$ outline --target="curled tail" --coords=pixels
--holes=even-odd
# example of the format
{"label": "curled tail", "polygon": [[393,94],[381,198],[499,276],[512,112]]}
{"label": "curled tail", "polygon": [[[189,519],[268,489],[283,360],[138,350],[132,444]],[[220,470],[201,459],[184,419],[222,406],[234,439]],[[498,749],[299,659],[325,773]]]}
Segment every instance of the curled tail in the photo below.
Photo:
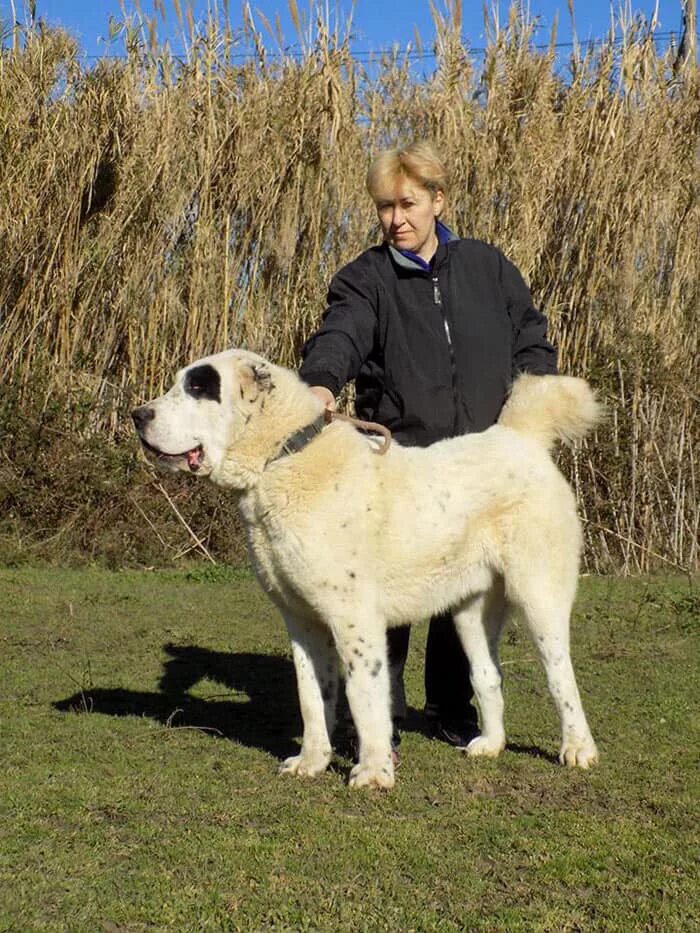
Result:
{"label": "curled tail", "polygon": [[499,417],[498,424],[511,428],[536,440],[549,450],[557,439],[570,444],[582,438],[602,419],[602,407],[598,402],[593,391],[585,380],[579,378],[554,375],[537,376],[524,374],[518,377],[514,384],[510,395]]}

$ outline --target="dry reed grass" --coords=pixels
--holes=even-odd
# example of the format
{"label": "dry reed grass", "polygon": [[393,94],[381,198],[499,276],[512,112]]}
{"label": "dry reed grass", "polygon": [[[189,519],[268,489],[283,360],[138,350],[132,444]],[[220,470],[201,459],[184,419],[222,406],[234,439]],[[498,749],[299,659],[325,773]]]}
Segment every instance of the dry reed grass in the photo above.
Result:
{"label": "dry reed grass", "polygon": [[316,326],[332,271],[377,240],[377,225],[362,183],[368,160],[377,147],[423,135],[435,139],[453,170],[450,223],[460,234],[483,238],[500,246],[521,268],[550,321],[565,371],[588,375],[609,401],[610,423],[583,451],[562,457],[577,487],[586,521],[588,566],[596,570],[646,571],[656,566],[696,567],[698,559],[698,219],[697,155],[700,82],[695,62],[673,70],[673,50],[658,53],[652,31],[633,21],[620,24],[622,40],[571,54],[566,78],[556,71],[553,45],[544,53],[533,48],[532,26],[512,12],[507,26],[493,29],[481,68],[460,39],[460,6],[454,2],[443,16],[436,12],[435,69],[425,81],[414,77],[409,57],[397,51],[366,69],[351,57],[348,30],[332,27],[320,17],[304,31],[302,56],[269,56],[252,20],[245,30],[257,53],[238,64],[239,41],[215,15],[198,31],[185,12],[182,23],[189,36],[186,59],[178,62],[156,39],[154,23],[133,17],[124,24],[128,56],[85,68],[73,38],[37,25],[22,31],[0,58],[0,361],[7,378],[25,399],[48,380],[51,392],[87,394],[99,403],[90,430],[109,432],[115,444],[128,428],[124,415],[132,401],[158,393],[183,361],[231,345],[246,345],[291,366],[306,335]]}

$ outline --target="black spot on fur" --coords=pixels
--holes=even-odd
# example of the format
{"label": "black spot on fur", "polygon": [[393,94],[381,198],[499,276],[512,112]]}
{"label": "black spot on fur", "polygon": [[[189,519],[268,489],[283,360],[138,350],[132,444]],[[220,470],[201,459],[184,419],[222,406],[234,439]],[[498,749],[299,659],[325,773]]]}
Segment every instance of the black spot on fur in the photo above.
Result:
{"label": "black spot on fur", "polygon": [[204,399],[221,403],[221,382],[219,372],[209,364],[203,364],[198,366],[194,366],[187,370],[184,381],[184,389],[187,394],[198,400]]}
{"label": "black spot on fur", "polygon": [[371,676],[376,678],[381,670],[382,666],[382,662],[379,658],[375,662],[373,667],[371,671]]}
{"label": "black spot on fur", "polygon": [[348,571],[348,576],[353,579],[355,579],[356,575],[355,572],[352,571]]}
{"label": "black spot on fur", "polygon": [[267,392],[274,388],[271,378],[271,373],[261,365],[254,365],[252,368],[252,373],[256,384],[261,392]]}
{"label": "black spot on fur", "polygon": [[347,667],[348,675],[352,675],[354,671],[354,662],[350,660]]}

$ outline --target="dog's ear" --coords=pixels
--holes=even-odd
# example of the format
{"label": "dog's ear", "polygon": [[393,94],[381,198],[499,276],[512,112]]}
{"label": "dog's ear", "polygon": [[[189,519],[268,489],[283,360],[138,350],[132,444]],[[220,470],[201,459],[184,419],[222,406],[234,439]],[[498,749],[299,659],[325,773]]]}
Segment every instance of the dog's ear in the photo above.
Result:
{"label": "dog's ear", "polygon": [[271,372],[261,363],[253,363],[244,362],[239,365],[238,370],[239,387],[241,400],[251,403],[255,402],[260,395],[268,393],[273,386]]}

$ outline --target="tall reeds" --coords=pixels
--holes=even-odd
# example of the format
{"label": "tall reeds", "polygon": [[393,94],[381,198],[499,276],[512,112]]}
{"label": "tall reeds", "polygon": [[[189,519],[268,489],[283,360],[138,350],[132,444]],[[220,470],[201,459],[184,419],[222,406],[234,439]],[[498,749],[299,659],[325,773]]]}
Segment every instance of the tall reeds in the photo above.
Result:
{"label": "tall reeds", "polygon": [[[459,4],[452,3],[444,16],[436,12],[433,73],[422,79],[404,49],[362,66],[351,55],[348,29],[332,28],[322,17],[302,28],[301,55],[269,54],[252,18],[237,36],[215,14],[198,29],[183,15],[188,54],[177,60],[157,39],[154,24],[133,18],[124,24],[126,56],[86,67],[71,36],[36,25],[19,32],[0,57],[0,362],[6,380],[27,400],[39,384],[59,393],[86,392],[98,402],[90,430],[108,432],[115,444],[128,429],[124,415],[133,401],[158,393],[184,361],[232,345],[247,345],[287,365],[296,365],[300,345],[319,320],[332,271],[377,240],[377,224],[363,185],[368,160],[379,147],[423,135],[436,141],[452,171],[448,222],[460,234],[498,244],[522,270],[550,321],[564,371],[587,375],[607,400],[610,420],[585,449],[562,459],[577,488],[586,524],[588,566],[597,570],[646,571],[655,567],[697,567],[699,522],[698,429],[698,140],[700,88],[696,63],[674,68],[674,50],[658,51],[652,30],[630,21],[596,48],[574,48],[563,70],[553,48],[535,49],[531,24],[512,13],[506,26],[492,29],[484,59],[472,56],[460,37]],[[250,58],[238,58],[243,41],[255,50]]]}

